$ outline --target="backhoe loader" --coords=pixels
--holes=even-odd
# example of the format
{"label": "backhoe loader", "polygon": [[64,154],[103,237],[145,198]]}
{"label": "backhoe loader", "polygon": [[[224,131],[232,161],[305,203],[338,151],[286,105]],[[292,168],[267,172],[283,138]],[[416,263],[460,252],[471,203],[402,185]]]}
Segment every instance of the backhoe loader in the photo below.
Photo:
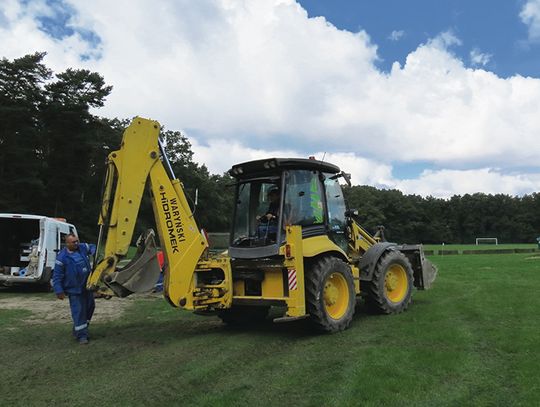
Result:
{"label": "backhoe loader", "polygon": [[199,230],[184,192],[183,184],[175,177],[159,136],[160,126],[158,122],[137,117],[125,131],[120,149],[108,155],[108,167],[99,219],[100,231],[98,246],[103,247],[88,281],[88,288],[104,295],[124,296],[150,290],[157,280],[160,268],[156,259],[156,242],[152,229],[139,239],[137,255],[123,268],[118,263],[126,257],[133,235],[139,208],[145,188],[150,192],[160,246],[165,256],[164,287],[163,295],[172,306],[190,310],[202,315],[217,315],[226,323],[248,323],[267,318],[270,307],[283,311],[273,321],[282,322],[305,318],[319,331],[332,332],[345,330],[352,322],[357,297],[364,297],[366,304],[380,313],[393,314],[403,312],[410,305],[413,288],[428,289],[436,277],[436,269],[424,256],[421,245],[402,245],[381,241],[371,235],[357,222],[354,210],[347,210],[339,180],[350,182],[349,176],[335,165],[314,159],[274,158],[252,161],[234,165],[229,172],[235,180],[235,204],[228,252],[210,256],[205,232]]}

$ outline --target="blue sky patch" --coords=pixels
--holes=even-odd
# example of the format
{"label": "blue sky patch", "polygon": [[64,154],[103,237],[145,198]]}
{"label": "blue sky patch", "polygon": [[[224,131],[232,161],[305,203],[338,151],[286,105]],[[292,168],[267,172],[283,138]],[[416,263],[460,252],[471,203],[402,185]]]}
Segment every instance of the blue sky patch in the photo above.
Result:
{"label": "blue sky patch", "polygon": [[76,31],[71,27],[69,26],[69,22],[72,15],[76,13],[72,7],[66,4],[61,0],[47,0],[46,2],[52,15],[37,16],[36,19],[38,21],[40,30],[55,39],[60,40],[73,35]]}
{"label": "blue sky patch", "polygon": [[82,40],[89,44],[91,48],[96,50],[96,52],[91,52],[80,55],[81,60],[86,60],[100,57],[100,53],[98,49],[102,41],[98,34],[90,30],[72,25],[71,20],[72,16],[76,15],[76,11],[73,7],[61,0],[47,0],[46,3],[49,8],[50,14],[38,16],[36,18],[40,30],[52,38],[59,41],[71,36],[78,34]]}
{"label": "blue sky patch", "polygon": [[519,14],[524,4],[524,0],[473,0],[447,0],[443,1],[423,0],[389,0],[367,1],[333,0],[297,0],[307,10],[310,17],[323,16],[338,28],[354,32],[365,30],[377,46],[380,59],[378,66],[383,72],[388,72],[395,60],[403,66],[407,55],[419,46],[442,32],[450,31],[463,43],[451,49],[468,67],[487,69],[502,77],[508,77],[517,74],[524,76],[538,76],[539,51],[540,45],[528,43],[527,26],[521,21]]}
{"label": "blue sky patch", "polygon": [[392,175],[397,179],[402,179],[400,180],[417,178],[421,175],[423,171],[428,170],[437,170],[436,166],[435,166],[428,162],[417,162],[392,162]]}

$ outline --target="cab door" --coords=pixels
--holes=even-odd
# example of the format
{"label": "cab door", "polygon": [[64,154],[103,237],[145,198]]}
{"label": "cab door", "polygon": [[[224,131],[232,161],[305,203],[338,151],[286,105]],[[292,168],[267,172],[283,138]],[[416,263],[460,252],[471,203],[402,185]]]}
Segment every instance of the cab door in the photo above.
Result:
{"label": "cab door", "polygon": [[342,189],[335,174],[324,174],[324,184],[327,207],[327,217],[329,236],[334,243],[335,243],[345,251],[347,251],[348,245],[348,240],[346,230],[347,226],[347,222],[345,214],[346,208]]}

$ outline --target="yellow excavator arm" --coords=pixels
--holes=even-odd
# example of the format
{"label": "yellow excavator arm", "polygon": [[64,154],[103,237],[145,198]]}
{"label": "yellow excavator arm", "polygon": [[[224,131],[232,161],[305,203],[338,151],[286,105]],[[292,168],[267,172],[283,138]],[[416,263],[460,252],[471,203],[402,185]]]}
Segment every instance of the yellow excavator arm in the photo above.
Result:
{"label": "yellow excavator arm", "polygon": [[139,251],[133,260],[123,268],[119,268],[119,262],[126,257],[132,240],[135,226],[143,194],[147,184],[151,192],[152,204],[158,233],[165,258],[166,268],[164,286],[164,294],[174,306],[184,306],[187,302],[192,303],[194,273],[198,262],[208,245],[206,238],[198,228],[184,193],[182,183],[174,176],[159,137],[160,126],[158,122],[136,117],[124,133],[120,149],[109,154],[107,164],[108,166],[99,221],[100,228],[99,249],[101,241],[106,241],[88,281],[88,288],[110,295],[125,296],[135,292],[149,291],[157,281],[160,269],[157,259],[157,250],[151,231],[139,241]]}

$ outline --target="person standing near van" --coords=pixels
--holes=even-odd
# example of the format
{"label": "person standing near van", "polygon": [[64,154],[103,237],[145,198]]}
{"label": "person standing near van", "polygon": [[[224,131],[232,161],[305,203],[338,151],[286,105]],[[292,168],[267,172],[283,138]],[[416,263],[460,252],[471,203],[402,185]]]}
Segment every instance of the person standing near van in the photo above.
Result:
{"label": "person standing near van", "polygon": [[73,234],[68,234],[65,239],[66,246],[58,253],[53,274],[53,289],[58,299],[63,300],[68,296],[73,323],[73,334],[80,344],[88,344],[89,339],[88,334],[88,325],[92,317],[94,311],[95,305],[93,293],[86,289],[87,280],[91,270],[89,256],[95,253],[95,245],[84,243],[80,243],[78,237]]}

